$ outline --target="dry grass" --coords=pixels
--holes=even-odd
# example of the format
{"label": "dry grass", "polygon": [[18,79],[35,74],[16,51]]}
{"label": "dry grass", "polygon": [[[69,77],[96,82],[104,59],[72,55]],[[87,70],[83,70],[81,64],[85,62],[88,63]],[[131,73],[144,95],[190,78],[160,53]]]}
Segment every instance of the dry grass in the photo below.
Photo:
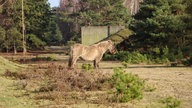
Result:
{"label": "dry grass", "polygon": [[24,73],[12,72],[8,70],[6,70],[6,72],[1,76],[10,77],[16,80],[20,80],[27,79],[29,77]]}
{"label": "dry grass", "polygon": [[81,91],[85,90],[86,91],[101,90],[106,88],[108,83],[105,83],[110,79],[110,75],[102,74],[102,71],[95,72],[97,71],[93,70],[95,71],[86,72],[80,69],[78,69],[70,70],[65,67],[63,67],[60,65],[51,64],[47,70],[45,72],[43,76],[48,78],[48,85],[52,86],[53,87],[55,91],[66,91],[64,92],[71,91]]}
{"label": "dry grass", "polygon": [[168,67],[160,65],[155,65],[151,66],[147,65],[133,65],[126,69],[126,70],[133,73],[138,75],[141,78],[145,80],[148,85],[153,86],[151,87],[156,89],[152,92],[146,92],[144,97],[138,105],[139,106],[147,106],[151,108],[154,107],[158,108],[162,108],[160,103],[159,102],[160,99],[166,98],[170,96],[175,98],[179,100],[181,100],[181,108],[190,108],[192,105],[192,68],[190,67]]}
{"label": "dry grass", "polygon": [[[108,92],[112,87],[109,81],[111,77],[111,74],[103,74],[103,71],[95,71],[97,70],[85,71],[80,69],[76,69],[72,70],[67,69],[66,64],[57,65],[59,64],[57,63],[46,63],[44,64],[39,64],[34,66],[34,68],[31,68],[22,72],[16,73],[15,71],[14,73],[7,71],[3,76],[10,77],[13,79],[17,79],[19,81],[15,84],[18,86],[22,86],[22,89],[25,89],[28,93],[28,95],[31,95],[34,100],[40,101],[45,100],[53,101],[54,104],[75,104],[79,103],[84,102],[92,104],[104,104],[102,103],[108,104]],[[37,103],[41,106],[42,106],[42,103]],[[24,80],[25,84],[23,87],[23,81]],[[47,103],[46,105],[51,103]],[[65,103],[62,102],[64,101]],[[44,102],[43,105],[44,107]]]}
{"label": "dry grass", "polygon": [[86,71],[80,69],[82,62],[78,62],[77,69],[73,70],[67,70],[67,63],[58,61],[50,62],[37,62],[30,65],[30,69],[26,70],[18,74],[14,75],[7,73],[7,76],[20,77],[15,79],[22,79],[21,76],[25,76],[24,79],[27,83],[26,87],[23,88],[32,99],[36,100],[36,104],[41,108],[68,108],[72,107],[77,108],[110,108],[108,107],[117,108],[127,107],[134,108],[161,108],[165,106],[158,101],[170,96],[182,101],[181,102],[181,108],[190,108],[192,105],[192,67],[168,67],[160,65],[129,65],[127,69],[124,69],[128,72],[131,72],[138,75],[141,78],[145,80],[147,84],[146,91],[144,94],[143,99],[139,101],[134,100],[128,103],[118,104],[120,103],[113,103],[108,101],[109,96],[108,93],[111,89],[111,86],[108,82],[113,72],[113,67],[120,67],[122,63],[114,62],[101,62],[99,71],[92,70]]}

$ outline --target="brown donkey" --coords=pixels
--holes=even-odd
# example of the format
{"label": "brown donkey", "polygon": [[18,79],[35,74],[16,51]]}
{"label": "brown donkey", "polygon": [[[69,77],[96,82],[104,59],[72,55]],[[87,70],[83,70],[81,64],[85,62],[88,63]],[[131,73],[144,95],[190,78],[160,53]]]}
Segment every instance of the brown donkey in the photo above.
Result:
{"label": "brown donkey", "polygon": [[72,47],[71,45],[70,56],[68,64],[69,68],[74,68],[74,66],[76,63],[78,59],[78,58],[82,58],[83,60],[90,61],[94,61],[94,67],[97,68],[99,67],[99,62],[100,62],[102,58],[104,53],[109,50],[110,53],[115,54],[117,50],[116,49],[115,45],[114,44],[111,40],[106,40],[108,41],[103,41],[89,46],[80,44],[74,44]]}

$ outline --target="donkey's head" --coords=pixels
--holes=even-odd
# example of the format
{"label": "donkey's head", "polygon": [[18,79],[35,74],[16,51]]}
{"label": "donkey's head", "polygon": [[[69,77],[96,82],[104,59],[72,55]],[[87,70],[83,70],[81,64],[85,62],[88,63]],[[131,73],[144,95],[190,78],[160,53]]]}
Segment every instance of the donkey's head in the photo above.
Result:
{"label": "donkey's head", "polygon": [[117,50],[115,44],[110,40],[108,40],[109,45],[108,49],[111,54],[113,54],[117,53]]}

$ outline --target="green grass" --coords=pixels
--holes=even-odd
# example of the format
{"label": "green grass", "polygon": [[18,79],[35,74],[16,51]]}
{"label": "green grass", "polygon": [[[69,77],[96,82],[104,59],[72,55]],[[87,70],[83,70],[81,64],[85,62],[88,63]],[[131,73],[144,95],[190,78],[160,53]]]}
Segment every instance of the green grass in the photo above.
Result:
{"label": "green grass", "polygon": [[7,60],[5,58],[1,57],[0,58],[0,107],[3,108],[34,108],[35,106],[31,100],[27,96],[23,96],[23,94],[26,92],[23,90],[17,90],[15,86],[14,87],[14,83],[15,81],[9,78],[7,78],[1,75],[7,70],[14,72],[18,72],[16,71],[21,70],[27,66],[23,65],[20,65]]}
{"label": "green grass", "polygon": [[13,87],[13,85],[14,81],[12,80],[0,77],[1,82],[0,83],[0,88],[1,86],[0,90],[1,94],[0,92],[0,107],[7,108],[34,108],[32,102],[27,98],[29,97],[19,97],[25,92],[21,90],[14,90],[17,88]]}
{"label": "green grass", "polygon": [[24,65],[20,65],[16,63],[10,61],[0,56],[0,74],[2,74],[7,70],[15,72],[21,69],[27,67]]}

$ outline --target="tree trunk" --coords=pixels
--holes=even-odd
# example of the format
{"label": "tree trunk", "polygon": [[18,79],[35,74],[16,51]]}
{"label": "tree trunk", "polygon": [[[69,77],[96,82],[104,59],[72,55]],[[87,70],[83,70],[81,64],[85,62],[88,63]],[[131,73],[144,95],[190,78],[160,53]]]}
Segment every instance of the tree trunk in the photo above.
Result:
{"label": "tree trunk", "polygon": [[6,51],[8,54],[9,50],[9,47],[7,45],[6,47]]}
{"label": "tree trunk", "polygon": [[16,45],[14,40],[14,54],[17,54],[17,50]]}
{"label": "tree trunk", "polygon": [[26,46],[25,32],[25,28],[24,19],[24,7],[23,0],[22,1],[22,28],[23,42],[23,54],[25,55],[27,51]]}

